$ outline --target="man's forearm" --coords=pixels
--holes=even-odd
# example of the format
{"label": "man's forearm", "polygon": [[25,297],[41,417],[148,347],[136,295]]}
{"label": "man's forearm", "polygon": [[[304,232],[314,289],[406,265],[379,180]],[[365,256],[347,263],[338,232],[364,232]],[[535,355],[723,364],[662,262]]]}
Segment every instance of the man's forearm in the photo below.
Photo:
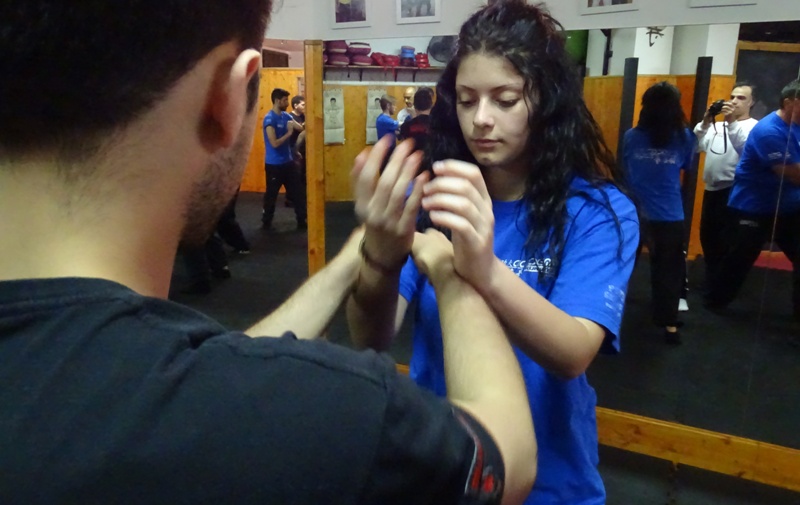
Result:
{"label": "man's forearm", "polygon": [[502,453],[507,471],[505,503],[519,503],[529,493],[536,472],[536,444],[528,398],[519,365],[500,323],[480,294],[452,271],[432,279],[437,296],[442,327],[446,381],[449,400],[474,415],[491,433]]}
{"label": "man's forearm", "polygon": [[353,343],[360,348],[368,347],[381,351],[388,349],[394,336],[398,299],[399,273],[387,275],[376,270],[362,262],[360,266],[357,283],[347,302],[346,310],[348,323]]}
{"label": "man's forearm", "polygon": [[247,330],[247,334],[254,337],[263,336],[279,336],[287,331],[292,331],[300,339],[314,339],[322,334],[350,292],[358,268],[359,258],[347,245],[342,252],[338,255],[323,269],[311,277],[286,301],[272,313]]}

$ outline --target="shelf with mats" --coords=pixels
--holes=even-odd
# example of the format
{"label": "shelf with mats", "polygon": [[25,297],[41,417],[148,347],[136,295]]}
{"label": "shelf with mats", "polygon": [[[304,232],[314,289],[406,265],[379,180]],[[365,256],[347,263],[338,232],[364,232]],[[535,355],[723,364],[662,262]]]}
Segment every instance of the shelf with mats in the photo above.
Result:
{"label": "shelf with mats", "polygon": [[351,78],[354,71],[358,73],[358,80],[363,81],[364,71],[379,72],[384,74],[391,73],[394,81],[398,81],[398,73],[411,72],[411,81],[415,81],[418,73],[435,78],[432,80],[437,80],[439,75],[444,69],[444,67],[429,67],[425,68],[402,66],[391,67],[372,65],[323,65],[323,80],[326,80],[328,72],[332,71],[339,72],[347,72],[347,79]]}

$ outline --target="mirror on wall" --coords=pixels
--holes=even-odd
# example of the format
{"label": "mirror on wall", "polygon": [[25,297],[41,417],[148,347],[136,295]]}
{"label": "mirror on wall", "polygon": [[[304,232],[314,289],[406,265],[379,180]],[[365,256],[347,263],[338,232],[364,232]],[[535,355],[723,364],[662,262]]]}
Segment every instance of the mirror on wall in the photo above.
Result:
{"label": "mirror on wall", "polygon": [[[800,350],[790,345],[799,328],[791,316],[792,266],[768,237],[737,296],[723,311],[704,308],[705,264],[699,233],[704,191],[703,170],[708,158],[703,153],[700,157],[687,260],[688,312],[681,312],[683,343],[679,346],[667,346],[650,320],[650,277],[647,254],[634,271],[629,288],[621,337],[621,352],[616,355],[600,355],[589,368],[588,376],[598,395],[598,406],[800,449],[800,439],[794,427],[800,424],[800,410],[789,407],[800,394],[800,386],[785,378],[800,376]],[[625,57],[640,56],[634,126],[637,122],[640,96],[648,86],[665,79],[678,87],[683,95],[682,106],[688,118],[691,111],[698,56],[714,56],[708,103],[721,99],[730,100],[736,80],[750,80],[757,88],[752,116],[759,120],[777,108],[776,90],[797,77],[800,61],[792,64],[790,58],[800,56],[799,41],[783,41],[765,51],[762,30],[747,25],[718,25],[570,32],[568,42],[577,62],[583,67],[585,97],[610,146],[615,150],[619,131],[622,73]],[[406,87],[435,82],[435,70],[427,74],[364,68],[350,66],[326,67],[324,90],[342,92],[346,127],[343,144],[332,143],[325,146],[327,247],[329,255],[336,251],[354,224],[347,177],[353,158],[367,143],[371,91],[384,90],[396,96],[400,105]],[[408,320],[391,352],[400,363],[409,363],[411,340]],[[374,47],[400,48],[409,41],[398,39],[363,40]],[[331,328],[331,339],[348,342],[346,323],[342,318]],[[778,76],[776,58],[783,62],[783,71]],[[637,43],[648,51],[636,52]]]}

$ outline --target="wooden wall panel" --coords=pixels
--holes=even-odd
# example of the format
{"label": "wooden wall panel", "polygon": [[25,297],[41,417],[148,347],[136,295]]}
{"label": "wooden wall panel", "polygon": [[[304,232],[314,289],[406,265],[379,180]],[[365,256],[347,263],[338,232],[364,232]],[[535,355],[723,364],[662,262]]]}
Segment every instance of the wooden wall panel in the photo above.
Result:
{"label": "wooden wall panel", "polygon": [[324,135],[323,125],[322,58],[323,47],[320,39],[304,42],[304,60],[306,71],[305,91],[306,105],[306,177],[308,220],[308,260],[309,276],[322,269],[326,262],[325,235],[325,200],[324,187],[325,183],[323,151]]}
{"label": "wooden wall panel", "polygon": [[591,77],[584,79],[584,100],[589,110],[598,124],[609,147],[616,156],[617,140],[619,133],[619,121],[622,97],[623,76],[604,76],[602,77]]}
{"label": "wooden wall panel", "polygon": [[[325,187],[326,201],[351,201],[352,197],[349,176],[355,157],[366,147],[366,126],[368,86],[358,85],[324,85],[325,89],[342,88],[345,102],[345,145],[324,145]],[[387,86],[376,83],[374,88],[385,88],[388,95],[394,97],[397,101],[397,113],[404,107],[403,94],[407,86]]]}
{"label": "wooden wall panel", "polygon": [[349,177],[354,159],[364,148],[366,144],[367,93],[369,88],[365,86],[345,85],[325,85],[324,89],[342,89],[345,107],[345,143],[341,145],[325,145],[323,154],[325,173],[325,195],[326,201],[347,201],[352,200]]}
{"label": "wooden wall panel", "polygon": [[272,107],[271,96],[273,88],[281,88],[290,92],[292,97],[298,94],[298,78],[304,76],[304,69],[282,68],[263,68],[261,72],[261,79],[259,92],[258,113],[256,119],[257,124],[254,132],[253,143],[245,172],[242,179],[241,190],[245,191],[264,192],[266,184],[264,169],[265,146],[261,126],[264,117]]}

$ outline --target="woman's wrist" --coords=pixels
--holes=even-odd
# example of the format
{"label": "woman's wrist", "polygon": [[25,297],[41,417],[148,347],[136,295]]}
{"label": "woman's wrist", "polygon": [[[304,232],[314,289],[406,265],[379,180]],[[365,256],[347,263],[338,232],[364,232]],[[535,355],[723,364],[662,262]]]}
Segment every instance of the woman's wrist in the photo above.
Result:
{"label": "woman's wrist", "polygon": [[359,245],[359,254],[363,263],[374,271],[385,276],[394,276],[399,274],[406,262],[406,258],[402,258],[393,264],[385,264],[377,260],[369,253],[367,251],[365,246],[366,242],[366,234],[362,239]]}

